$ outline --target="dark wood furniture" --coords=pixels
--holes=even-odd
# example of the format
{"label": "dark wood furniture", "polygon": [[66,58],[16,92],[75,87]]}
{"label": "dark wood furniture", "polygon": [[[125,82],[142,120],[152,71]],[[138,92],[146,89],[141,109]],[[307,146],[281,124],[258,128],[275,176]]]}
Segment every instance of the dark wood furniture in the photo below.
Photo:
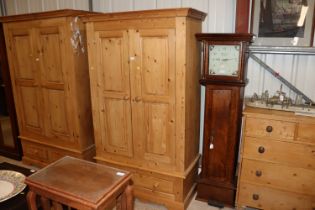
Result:
{"label": "dark wood furniture", "polygon": [[[16,113],[12,91],[10,75],[9,70],[6,50],[6,46],[4,37],[3,26],[0,22],[0,101],[1,111],[0,116],[1,114],[0,127],[0,155],[1,155],[15,159],[20,160],[22,156],[22,150],[20,141],[18,139],[18,126],[17,122]],[[5,132],[2,132],[2,129],[6,129]],[[6,123],[2,126],[1,123]]]}
{"label": "dark wood furniture", "polygon": [[36,201],[36,195],[40,196],[41,204],[44,210],[51,209],[50,200],[55,208],[56,209],[62,209],[62,205],[65,205],[69,207],[83,210],[84,209],[95,210],[104,209],[110,205],[116,200],[117,204],[117,209],[125,209],[129,210],[133,209],[133,203],[132,192],[130,183],[131,175],[129,172],[106,166],[67,156],[49,165],[41,170],[26,178],[25,182],[29,187],[30,190],[27,196],[29,207],[30,210],[37,210]]}
{"label": "dark wood furniture", "polygon": [[[203,43],[204,60],[202,78],[199,82],[206,87],[205,104],[204,131],[203,153],[202,162],[202,170],[198,180],[197,191],[197,199],[206,200],[211,205],[222,206],[226,205],[230,206],[234,206],[235,193],[236,189],[236,176],[235,176],[241,126],[241,118],[244,88],[246,84],[246,75],[245,66],[246,62],[245,53],[246,48],[252,37],[250,34],[197,34],[197,39]],[[217,51],[213,51],[217,47]],[[224,68],[219,67],[224,65]],[[214,60],[211,56],[215,57]]]}
{"label": "dark wood furniture", "polygon": [[245,33],[249,32],[249,23],[250,17],[249,19],[250,14],[250,10],[251,10],[250,6],[251,4],[251,0],[237,0],[236,9],[236,13],[235,28],[235,32],[238,33]]}
{"label": "dark wood furniture", "polygon": [[[0,203],[0,209],[3,210],[23,210],[27,209],[27,205],[26,194],[28,191],[28,187],[26,187],[22,192],[15,196],[5,201],[1,202]],[[15,165],[6,162],[2,162],[1,164],[0,162],[0,170],[11,170],[19,172],[27,176],[31,175],[36,170],[33,170]]]}

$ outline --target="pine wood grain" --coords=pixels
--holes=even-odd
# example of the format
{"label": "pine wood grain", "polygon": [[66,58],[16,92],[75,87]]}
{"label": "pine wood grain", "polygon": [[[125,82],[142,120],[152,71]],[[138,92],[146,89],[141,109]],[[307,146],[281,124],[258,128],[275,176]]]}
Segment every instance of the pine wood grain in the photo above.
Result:
{"label": "pine wood grain", "polygon": [[[315,118],[303,116],[298,116],[291,112],[278,111],[255,108],[246,108],[244,112],[245,118],[243,143],[241,149],[241,156],[236,203],[238,208],[246,206],[250,207],[266,209],[315,209],[315,193],[314,189],[315,185],[315,158],[314,154],[315,148],[312,129],[315,121]],[[266,131],[266,125],[272,125],[274,129]]]}
{"label": "pine wood grain", "polygon": [[[94,146],[92,128],[92,116],[91,112],[87,56],[86,52],[78,52],[71,43],[72,29],[69,24],[74,20],[75,15],[82,15],[83,11],[68,10],[62,11],[5,17],[0,20],[3,21],[11,76],[16,109],[20,132],[23,148],[26,152],[23,158],[26,162],[41,166],[49,163],[67,154],[73,154],[78,157],[90,159],[94,150]],[[83,24],[78,21],[78,26],[81,30],[80,33],[84,34]],[[58,149],[58,155],[54,152]],[[82,39],[86,38],[83,34]]]}
{"label": "pine wood grain", "polygon": [[198,65],[200,54],[194,34],[201,31],[201,19],[205,14],[188,9],[172,9],[166,10],[106,14],[97,16],[89,16],[84,19],[87,25],[88,48],[90,71],[92,103],[96,148],[96,161],[134,171],[135,195],[140,198],[164,204],[173,209],[183,209],[191,196],[194,188],[194,181],[197,173],[199,130],[199,87],[198,83],[199,73]]}

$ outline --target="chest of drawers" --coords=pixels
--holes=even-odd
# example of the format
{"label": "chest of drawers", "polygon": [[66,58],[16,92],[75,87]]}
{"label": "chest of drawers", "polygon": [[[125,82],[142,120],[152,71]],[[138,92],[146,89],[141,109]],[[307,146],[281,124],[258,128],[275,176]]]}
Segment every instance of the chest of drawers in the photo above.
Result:
{"label": "chest of drawers", "polygon": [[254,108],[246,108],[244,112],[244,120],[243,139],[241,149],[241,159],[240,163],[236,203],[239,209],[246,207],[261,209],[274,209],[278,210],[283,209],[308,209],[315,210],[315,117],[298,116],[291,112],[287,112]]}

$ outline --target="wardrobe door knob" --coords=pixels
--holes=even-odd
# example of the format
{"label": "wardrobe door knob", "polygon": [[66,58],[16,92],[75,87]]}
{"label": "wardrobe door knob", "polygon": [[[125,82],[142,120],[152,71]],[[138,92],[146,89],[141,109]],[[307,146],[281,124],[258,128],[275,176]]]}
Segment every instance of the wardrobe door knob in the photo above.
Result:
{"label": "wardrobe door knob", "polygon": [[138,102],[142,101],[141,100],[141,97],[137,96],[136,98],[135,96],[135,101]]}
{"label": "wardrobe door knob", "polygon": [[273,131],[273,127],[271,126],[267,126],[266,129],[267,132],[270,133]]}
{"label": "wardrobe door knob", "polygon": [[265,152],[265,148],[262,146],[261,145],[258,149],[258,152],[261,153],[261,154]]}

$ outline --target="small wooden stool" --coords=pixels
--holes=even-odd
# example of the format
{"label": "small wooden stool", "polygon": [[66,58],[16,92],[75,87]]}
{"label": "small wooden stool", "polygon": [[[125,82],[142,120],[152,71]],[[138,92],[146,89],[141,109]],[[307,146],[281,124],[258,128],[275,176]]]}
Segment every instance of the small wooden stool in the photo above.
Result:
{"label": "small wooden stool", "polygon": [[51,164],[26,178],[25,182],[29,187],[30,191],[27,195],[29,210],[37,210],[36,201],[36,196],[39,195],[43,210],[50,210],[52,204],[55,210],[63,209],[63,205],[80,210],[95,210],[104,209],[114,202],[116,201],[117,209],[128,210],[133,210],[133,203],[132,188],[130,184],[131,176],[129,172],[75,158],[66,156]]}

